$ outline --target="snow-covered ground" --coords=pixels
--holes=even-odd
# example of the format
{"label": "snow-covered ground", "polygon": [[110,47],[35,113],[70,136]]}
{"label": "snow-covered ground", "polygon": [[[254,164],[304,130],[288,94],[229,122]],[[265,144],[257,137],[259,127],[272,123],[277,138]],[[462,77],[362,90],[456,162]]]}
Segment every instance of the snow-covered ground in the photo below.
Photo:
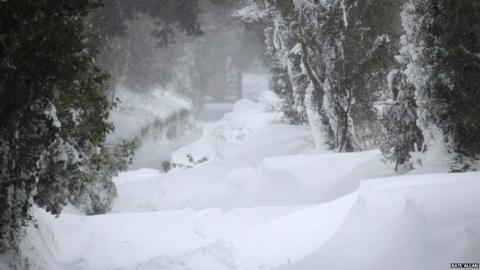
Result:
{"label": "snow-covered ground", "polygon": [[192,108],[191,102],[187,99],[172,92],[167,91],[163,89],[156,89],[146,93],[135,93],[121,88],[116,91],[116,97],[120,100],[117,107],[111,113],[110,120],[115,126],[115,131],[108,136],[108,142],[115,143],[121,140],[130,140],[134,139],[138,140],[140,144],[130,169],[139,169],[144,167],[160,169],[163,161],[170,159],[171,153],[181,146],[197,138],[199,134],[193,123]]}
{"label": "snow-covered ground", "polygon": [[235,104],[233,111],[217,122],[205,125],[200,139],[177,150],[171,158],[174,163],[194,168],[186,169],[177,168],[165,175],[154,169],[142,169],[121,174],[115,181],[118,187],[119,195],[110,214],[85,217],[70,208],[57,219],[40,210],[35,210],[39,228],[30,227],[22,249],[32,259],[33,269],[60,270],[109,269],[228,270],[232,269],[245,270],[276,269],[280,270],[351,269],[369,270],[418,269],[449,269],[452,262],[480,262],[480,173],[442,174],[436,158],[424,163],[426,174],[413,173],[405,176],[396,176],[382,162],[380,152],[343,153],[315,152],[308,127],[290,126],[281,123],[275,109],[278,100],[272,92],[264,92],[257,101],[242,100]]}
{"label": "snow-covered ground", "polygon": [[108,136],[108,141],[113,141],[121,139],[132,139],[138,137],[147,137],[164,136],[164,130],[151,128],[156,125],[159,125],[164,121],[183,110],[188,111],[192,110],[192,105],[189,100],[177,94],[162,89],[158,89],[143,93],[132,92],[121,88],[116,90],[116,97],[119,101],[117,107],[111,112],[110,121],[115,125],[115,131]]}

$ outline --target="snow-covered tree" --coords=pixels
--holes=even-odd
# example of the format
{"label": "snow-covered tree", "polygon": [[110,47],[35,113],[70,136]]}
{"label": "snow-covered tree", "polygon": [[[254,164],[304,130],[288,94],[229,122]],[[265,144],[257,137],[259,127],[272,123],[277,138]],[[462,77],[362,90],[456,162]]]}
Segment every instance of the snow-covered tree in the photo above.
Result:
{"label": "snow-covered tree", "polygon": [[[98,160],[107,160],[117,153],[105,153],[105,135],[114,128],[107,121],[111,105],[105,96],[105,84],[107,76],[96,64],[95,60],[98,50],[86,20],[93,9],[100,7],[98,0],[82,1],[3,1],[0,5],[2,25],[0,29],[0,96],[0,181],[0,253],[17,252],[17,242],[23,228],[30,220],[30,207],[35,203],[58,215],[64,205],[93,185],[105,182],[104,189],[110,189],[112,176],[121,168],[117,163],[106,161],[107,165],[102,165]],[[119,162],[123,164],[127,155],[118,155]],[[108,172],[109,177],[101,176]]]}
{"label": "snow-covered tree", "polygon": [[[382,77],[392,65],[395,50],[389,37],[390,32],[398,38],[399,34],[394,31],[392,24],[382,24],[382,20],[369,19],[374,11],[386,9],[387,4],[381,3],[380,9],[375,1],[350,1],[336,0],[319,2],[315,1],[282,1],[268,0],[265,8],[270,26],[267,30],[267,48],[273,64],[274,86],[285,100],[285,114],[292,119],[303,119],[309,122],[317,145],[325,144],[340,151],[351,151],[371,148],[376,146],[376,138],[381,130],[374,106],[381,83],[386,89],[386,79]],[[388,13],[382,19],[391,18]],[[399,19],[399,8],[396,15]],[[349,25],[349,21],[356,22]],[[320,137],[325,138],[322,143]]]}
{"label": "snow-covered tree", "polygon": [[284,99],[283,109],[286,121],[295,124],[301,124],[307,122],[307,116],[304,103],[305,95],[308,83],[305,72],[302,69],[302,57],[300,41],[298,34],[298,27],[296,32],[292,29],[292,25],[296,23],[294,19],[295,11],[292,1],[272,1],[267,2],[266,9],[270,26],[266,29],[267,40],[267,55],[270,59],[272,66],[273,79],[272,84],[274,91]]}
{"label": "snow-covered tree", "polygon": [[377,110],[375,106],[388,90],[387,76],[390,71],[399,67],[399,63],[395,62],[395,57],[398,53],[402,31],[400,14],[402,1],[394,0],[351,0],[345,2],[347,13],[347,24],[344,43],[345,61],[345,86],[351,91],[354,100],[351,106],[351,111],[353,138],[357,150],[377,148],[381,129]]}
{"label": "snow-covered tree", "polygon": [[450,152],[472,157],[480,153],[480,140],[478,135],[480,131],[480,110],[478,104],[480,100],[478,88],[479,83],[480,61],[478,54],[480,50],[480,42],[478,30],[480,25],[480,2],[472,0],[461,1],[447,0],[431,0],[427,1],[409,0],[405,5],[402,13],[403,25],[406,31],[403,41],[402,51],[408,60],[408,66],[407,73],[409,81],[415,85],[417,102],[419,107],[419,124],[425,137],[427,148],[433,146],[435,142],[444,141]]}
{"label": "snow-covered tree", "polygon": [[392,70],[389,75],[389,88],[392,94],[393,102],[385,107],[383,112],[382,123],[385,129],[384,140],[380,148],[385,158],[386,162],[395,166],[395,172],[405,173],[413,169],[413,165],[410,161],[410,153],[421,150],[423,143],[423,137],[421,131],[417,125],[417,108],[415,98],[415,87],[407,81],[406,75],[401,70]]}

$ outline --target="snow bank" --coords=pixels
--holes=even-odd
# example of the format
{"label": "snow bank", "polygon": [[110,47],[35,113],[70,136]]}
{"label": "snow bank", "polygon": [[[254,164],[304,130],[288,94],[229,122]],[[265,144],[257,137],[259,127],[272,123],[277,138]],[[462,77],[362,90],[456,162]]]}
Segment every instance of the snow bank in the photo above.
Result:
{"label": "snow bank", "polygon": [[141,137],[153,136],[154,137],[162,135],[161,130],[149,129],[166,121],[174,115],[178,114],[183,111],[188,114],[192,107],[191,103],[186,99],[173,93],[164,91],[159,89],[148,93],[136,93],[123,89],[118,89],[116,97],[120,100],[119,105],[111,112],[110,121],[115,125],[115,131],[108,136],[108,141],[114,141],[120,139],[133,139]]}
{"label": "snow bank", "polygon": [[448,269],[451,262],[480,262],[480,236],[480,173],[441,174],[443,159],[437,159],[428,169],[429,175],[418,170],[409,175],[397,176],[381,162],[381,153],[375,151],[352,153],[312,153],[312,139],[308,127],[289,126],[279,123],[277,115],[264,104],[243,100],[236,104],[233,111],[222,120],[205,128],[202,138],[174,153],[178,162],[187,152],[197,157],[208,155],[209,161],[187,170],[176,170],[165,175],[151,168],[123,173],[115,180],[119,193],[111,214],[87,217],[70,210],[55,219],[41,210],[35,211],[39,226],[30,228],[22,249],[32,258],[34,269],[77,269],[204,270],[258,270],[367,269],[371,270],[420,269],[431,270]]}
{"label": "snow bank", "polygon": [[336,233],[325,245],[319,246],[317,250],[302,260],[278,269],[291,270],[313,269],[320,266],[327,269],[448,269],[452,262],[480,262],[480,214],[477,207],[480,202],[480,173],[468,173],[466,174],[444,174],[398,177],[365,182],[360,189],[360,195],[350,213]]}
{"label": "snow bank", "polygon": [[[114,204],[113,211],[117,212],[150,211],[187,208],[200,209],[220,207],[226,209],[237,207],[250,206],[259,201],[261,195],[268,194],[263,203],[264,206],[284,204],[276,194],[268,190],[271,182],[276,185],[273,174],[262,182],[256,183],[254,178],[250,178],[246,185],[239,183],[240,179],[233,179],[236,171],[245,171],[259,163],[266,157],[276,155],[286,155],[300,152],[308,146],[306,140],[309,134],[307,129],[299,129],[282,125],[274,125],[269,128],[258,132],[245,141],[242,147],[221,161],[202,164],[192,169],[186,170],[178,170],[160,177],[152,177],[128,183],[118,183],[118,189],[119,197]],[[261,177],[263,169],[260,165],[255,171],[259,173],[254,176]],[[289,184],[282,186],[288,196]],[[249,192],[256,190],[256,195]],[[273,141],[272,137],[277,137]]]}
{"label": "snow bank", "polygon": [[138,269],[196,269],[201,270],[214,269],[218,270],[237,269],[247,270],[254,269],[308,270],[321,268],[328,269],[448,269],[451,262],[477,262],[480,258],[477,251],[480,246],[480,214],[476,207],[480,201],[478,194],[480,187],[480,173],[467,173],[454,175],[444,174],[383,178],[363,182],[358,190],[329,202],[300,209],[293,212],[270,220],[232,237],[223,238],[206,246],[175,256],[161,256],[144,264]]}
{"label": "snow bank", "polygon": [[[205,126],[202,138],[180,149],[173,154],[173,162],[195,167],[187,170],[180,169],[162,176],[156,175],[128,183],[119,180],[125,178],[132,178],[129,173],[121,175],[117,183],[119,197],[114,204],[113,212],[152,211],[183,208],[200,209],[212,208],[233,209],[237,207],[282,206],[321,203],[347,194],[357,189],[361,180],[391,175],[392,171],[385,167],[381,161],[381,154],[377,151],[362,153],[345,153],[299,154],[312,148],[311,136],[308,127],[293,126],[281,124],[276,113],[268,109],[277,101],[273,93],[265,92],[261,102],[257,103],[247,100],[242,100],[236,103],[232,112],[226,115],[221,121]],[[186,156],[191,156],[195,162],[206,156],[207,162],[192,164]]]}
{"label": "snow bank", "polygon": [[261,133],[271,122],[279,122],[278,113],[274,112],[279,103],[278,97],[272,92],[267,91],[260,95],[260,102],[258,103],[245,99],[239,101],[235,104],[231,113],[227,113],[222,120],[204,126],[202,138],[196,142],[192,143],[173,153],[172,162],[186,166],[191,166],[195,165],[187,158],[190,154],[194,161],[198,161],[205,158],[210,162],[218,161],[236,154],[240,150],[240,146],[244,147],[244,142],[257,133]]}
{"label": "snow bank", "polygon": [[33,263],[32,268],[50,270],[65,269],[135,269],[141,263],[157,258],[159,254],[163,256],[178,256],[211,244],[220,239],[232,237],[268,221],[295,211],[304,207],[288,207],[286,208],[270,208],[238,209],[228,212],[224,212],[219,209],[211,209],[200,211],[195,211],[187,209],[170,211],[139,213],[124,213],[86,217],[79,215],[64,213],[58,220],[41,210],[35,210],[35,216],[39,223],[39,228],[30,228],[28,239],[23,245]]}
{"label": "snow bank", "polygon": [[239,269],[245,270],[256,269],[309,270],[318,268],[335,269],[447,269],[451,262],[478,261],[480,256],[477,252],[480,247],[480,215],[477,208],[480,202],[480,173],[465,173],[394,177],[363,181],[358,190],[325,203],[292,207],[264,207],[240,208],[226,212],[219,209],[208,209],[196,211],[186,209],[141,213],[121,213],[102,216],[88,217],[66,214],[56,220],[40,211],[36,213],[41,222],[37,234],[38,241],[44,241],[43,255],[54,262],[41,269],[186,269],[206,270]]}
{"label": "snow bank", "polygon": [[185,98],[173,93],[158,89],[148,93],[136,93],[123,89],[118,89],[116,94],[120,101],[118,105],[111,113],[110,120],[115,125],[115,131],[108,136],[107,141],[114,144],[120,140],[131,140],[135,139],[139,141],[140,147],[136,152],[131,169],[138,169],[144,167],[148,167],[160,169],[163,161],[170,159],[170,155],[179,145],[183,145],[188,141],[196,138],[196,134],[192,130],[192,115],[191,117],[192,103]]}

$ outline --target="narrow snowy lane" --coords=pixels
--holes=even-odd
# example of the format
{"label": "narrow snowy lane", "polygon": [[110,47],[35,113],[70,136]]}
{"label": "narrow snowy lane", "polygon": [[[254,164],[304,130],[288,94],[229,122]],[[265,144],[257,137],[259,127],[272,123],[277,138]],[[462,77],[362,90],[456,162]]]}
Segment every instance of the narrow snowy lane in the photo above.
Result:
{"label": "narrow snowy lane", "polygon": [[9,0],[0,0],[0,270],[419,270],[480,269],[480,0]]}
{"label": "narrow snowy lane", "polygon": [[[179,149],[173,154],[173,161],[193,168],[187,169],[177,168],[167,174],[151,169],[142,169],[121,174],[115,181],[119,192],[111,214],[87,217],[69,210],[57,219],[39,210],[35,211],[40,226],[29,230],[29,242],[24,244],[24,249],[44,264],[37,269],[124,270],[138,269],[147,270],[167,269],[172,270],[258,270],[262,269],[311,270],[320,267],[328,269],[447,269],[450,261],[479,260],[480,238],[480,214],[476,209],[480,202],[480,173],[395,176],[381,161],[381,154],[376,151],[353,153],[314,152],[308,128],[281,124],[276,113],[268,109],[273,101],[266,97],[258,103],[242,100],[222,120],[205,125],[202,138]],[[197,163],[188,161],[187,154],[197,161],[204,157],[206,161]]]}

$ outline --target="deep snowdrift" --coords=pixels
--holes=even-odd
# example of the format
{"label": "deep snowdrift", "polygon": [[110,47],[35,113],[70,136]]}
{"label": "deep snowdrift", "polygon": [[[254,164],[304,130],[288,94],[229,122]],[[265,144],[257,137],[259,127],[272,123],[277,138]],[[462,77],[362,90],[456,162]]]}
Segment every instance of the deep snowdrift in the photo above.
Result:
{"label": "deep snowdrift", "polygon": [[[176,269],[210,270],[237,269],[241,270],[268,269],[296,270],[331,269],[449,269],[451,262],[480,262],[480,173],[448,174],[444,173],[397,176],[381,162],[381,154],[376,151],[357,153],[319,153],[312,150],[313,143],[307,127],[297,127],[281,124],[274,109],[277,100],[272,93],[264,93],[258,104],[244,99],[236,104],[233,111],[221,121],[205,126],[202,138],[174,153],[173,162],[194,167],[188,170],[176,169],[166,175],[150,168],[125,173],[116,179],[119,195],[111,214],[88,217],[80,215],[71,209],[56,219],[39,210],[35,212],[39,226],[30,228],[23,249],[32,259],[35,269]],[[190,162],[186,155],[190,155],[197,161],[207,157],[207,162]],[[431,173],[440,164],[425,164]]]}

